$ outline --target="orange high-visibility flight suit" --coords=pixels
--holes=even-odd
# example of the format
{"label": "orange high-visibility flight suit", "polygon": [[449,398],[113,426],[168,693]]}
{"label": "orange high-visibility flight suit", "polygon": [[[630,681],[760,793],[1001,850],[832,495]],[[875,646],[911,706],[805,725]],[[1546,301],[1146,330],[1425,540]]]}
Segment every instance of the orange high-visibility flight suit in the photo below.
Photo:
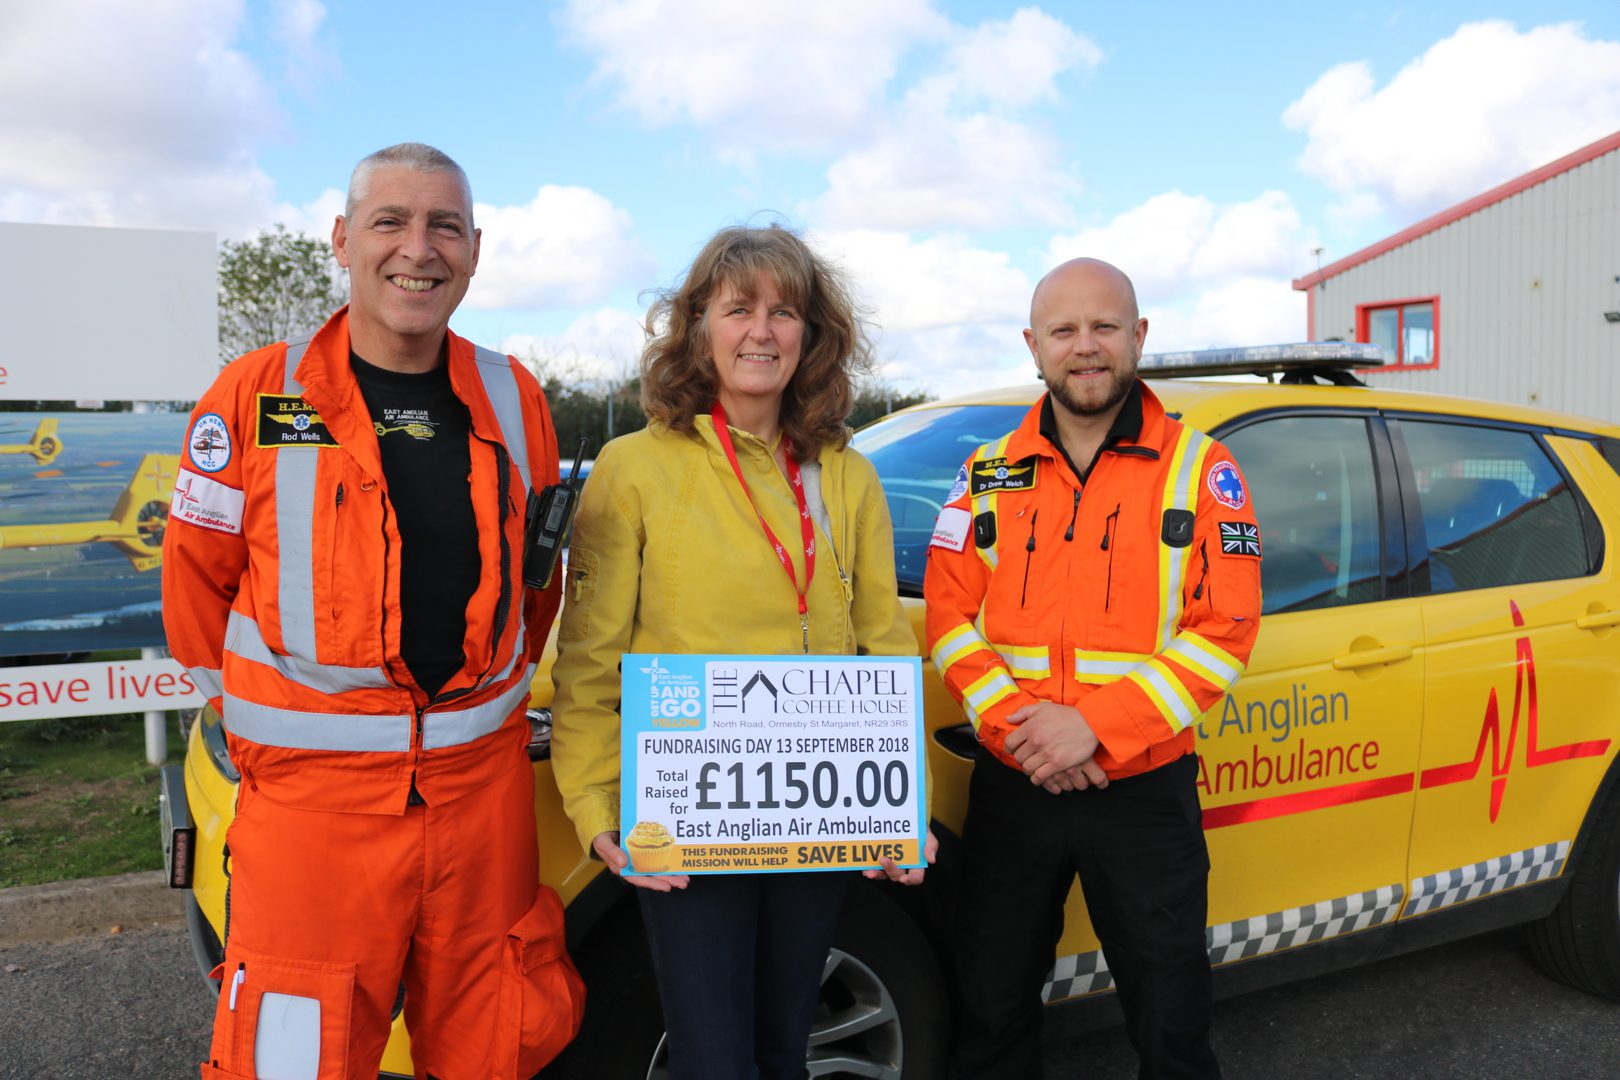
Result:
{"label": "orange high-visibility flight suit", "polygon": [[[1146,1076],[1218,1076],[1209,1040],[1210,972],[1205,945],[1208,860],[1195,785],[1194,725],[1242,673],[1256,635],[1260,611],[1260,539],[1251,498],[1234,460],[1219,443],[1167,416],[1155,395],[1138,380],[1124,402],[1092,464],[1066,459],[1049,399],[1034,406],[1017,429],[969,457],[936,524],[925,582],[928,647],[947,688],[960,700],[985,750],[974,766],[960,858],[955,976],[963,1006],[955,1031],[952,1074],[960,1080],[1020,1080],[1040,1073],[1041,986],[1063,929],[1064,902],[1077,875]],[[1108,774],[1109,786],[1053,795],[1033,785],[1005,746],[1015,710],[1044,700],[1075,707],[1100,740],[1094,760]]]}
{"label": "orange high-visibility flight suit", "polygon": [[1142,415],[1139,437],[1103,450],[1083,490],[1068,463],[1041,431],[1039,404],[1009,436],[980,448],[966,463],[936,528],[926,577],[927,641],[936,668],[991,753],[1016,768],[1004,746],[1010,713],[1039,700],[1078,707],[1102,744],[1095,759],[1111,779],[1138,774],[1191,752],[1195,719],[1220,699],[1244,668],[1258,628],[1260,543],[1252,504],[1232,456],[1218,442],[1166,416],[1156,396],[1139,382]]}
{"label": "orange high-visibility flight suit", "polygon": [[560,589],[527,590],[520,579],[526,494],[559,478],[555,436],[544,396],[535,378],[515,361],[448,334],[449,384],[470,415],[470,490],[481,570],[466,612],[465,665],[429,700],[401,658],[400,539],[372,421],[352,372],[346,308],[306,342],[261,348],[226,367],[192,414],[165,540],[162,605],[171,650],[221,715],[232,758],[241,774],[237,814],[227,837],[231,871],[224,980],[206,1078],[255,1077],[268,1060],[318,1065],[319,1078],[375,1077],[402,976],[418,1077],[528,1077],[570,1038],[579,1021],[582,991],[561,945],[561,911],[555,894],[539,887],[526,707],[530,682],[558,606]]}

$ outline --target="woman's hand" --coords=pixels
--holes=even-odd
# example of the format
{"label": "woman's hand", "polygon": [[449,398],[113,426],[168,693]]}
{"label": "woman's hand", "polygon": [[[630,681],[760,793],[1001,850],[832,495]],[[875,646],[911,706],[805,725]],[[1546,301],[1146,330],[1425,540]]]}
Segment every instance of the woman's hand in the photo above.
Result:
{"label": "woman's hand", "polygon": [[686,875],[664,875],[660,876],[636,875],[625,877],[623,871],[629,866],[629,858],[619,845],[619,835],[617,831],[605,831],[596,835],[592,842],[593,851],[608,867],[613,873],[631,885],[647,890],[666,892],[687,887],[690,878]]}
{"label": "woman's hand", "polygon": [[[875,880],[884,877],[895,883],[908,886],[921,884],[925,878],[926,868],[901,869],[892,858],[885,857],[879,860],[881,869],[870,869],[861,871],[866,878]],[[930,829],[927,833],[923,851],[925,862],[930,865],[934,862],[937,855],[938,845],[937,839]]]}

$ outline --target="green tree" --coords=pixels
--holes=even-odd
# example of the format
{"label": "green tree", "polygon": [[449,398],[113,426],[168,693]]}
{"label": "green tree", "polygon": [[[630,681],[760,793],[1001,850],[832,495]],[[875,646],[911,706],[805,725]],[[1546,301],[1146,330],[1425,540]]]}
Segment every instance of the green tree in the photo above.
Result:
{"label": "green tree", "polygon": [[905,392],[882,380],[872,379],[858,384],[853,409],[847,421],[851,428],[858,429],[894,411],[913,405],[933,400],[934,396],[927,392]]}
{"label": "green tree", "polygon": [[226,240],[221,243],[218,267],[219,353],[222,365],[251,350],[313,330],[348,299],[343,271],[335,264],[326,241],[276,225],[252,239],[243,241]]}

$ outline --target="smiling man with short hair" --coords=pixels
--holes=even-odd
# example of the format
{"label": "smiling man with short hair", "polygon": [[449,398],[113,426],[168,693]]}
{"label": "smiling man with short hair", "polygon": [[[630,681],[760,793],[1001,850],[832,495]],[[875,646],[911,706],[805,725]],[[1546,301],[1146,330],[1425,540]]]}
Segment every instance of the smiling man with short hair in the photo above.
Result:
{"label": "smiling man with short hair", "polygon": [[164,548],[164,617],[171,648],[218,711],[242,781],[227,841],[230,875],[222,991],[205,1079],[271,1075],[374,1079],[401,981],[418,1077],[530,1077],[578,1028],[582,990],[560,947],[561,907],[539,883],[526,708],[531,678],[559,603],[558,588],[526,590],[521,571],[526,494],[558,479],[557,449],[550,414],[538,381],[512,358],[478,348],[447,329],[477,267],[480,241],[465,173],[438,149],[408,142],[379,151],[358,164],[331,239],[338,262],[350,272],[352,301],[306,340],[270,345],[230,363],[194,410]]}
{"label": "smiling man with short hair", "polygon": [[1048,391],[1015,431],[976,450],[963,467],[932,534],[925,584],[928,647],[946,687],[961,701],[980,742],[964,829],[955,960],[959,1003],[954,1074],[961,1080],[1028,1080],[1041,1075],[1042,985],[1062,933],[1065,901],[1077,873],[1145,1078],[1219,1076],[1208,1036],[1212,977],[1205,945],[1208,862],[1196,785],[1193,725],[1241,673],[1255,638],[1260,610],[1258,530],[1252,555],[1221,544],[1219,528],[1231,523],[1254,529],[1254,510],[1234,461],[1220,444],[1172,418],[1135,373],[1147,332],[1129,278],[1108,263],[1080,258],[1054,268],[1035,288],[1025,340]]}

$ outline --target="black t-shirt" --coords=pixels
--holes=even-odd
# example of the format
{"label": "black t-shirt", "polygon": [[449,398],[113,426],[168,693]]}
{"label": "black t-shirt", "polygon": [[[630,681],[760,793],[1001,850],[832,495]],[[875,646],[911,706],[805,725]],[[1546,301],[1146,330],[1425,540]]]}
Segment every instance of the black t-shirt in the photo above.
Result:
{"label": "black t-shirt", "polygon": [[470,487],[470,413],[452,391],[446,363],[423,374],[406,374],[375,367],[351,352],[351,363],[377,434],[389,501],[402,542],[401,565],[402,657],[417,683],[432,697],[463,664],[467,606],[479,582],[481,564]]}

